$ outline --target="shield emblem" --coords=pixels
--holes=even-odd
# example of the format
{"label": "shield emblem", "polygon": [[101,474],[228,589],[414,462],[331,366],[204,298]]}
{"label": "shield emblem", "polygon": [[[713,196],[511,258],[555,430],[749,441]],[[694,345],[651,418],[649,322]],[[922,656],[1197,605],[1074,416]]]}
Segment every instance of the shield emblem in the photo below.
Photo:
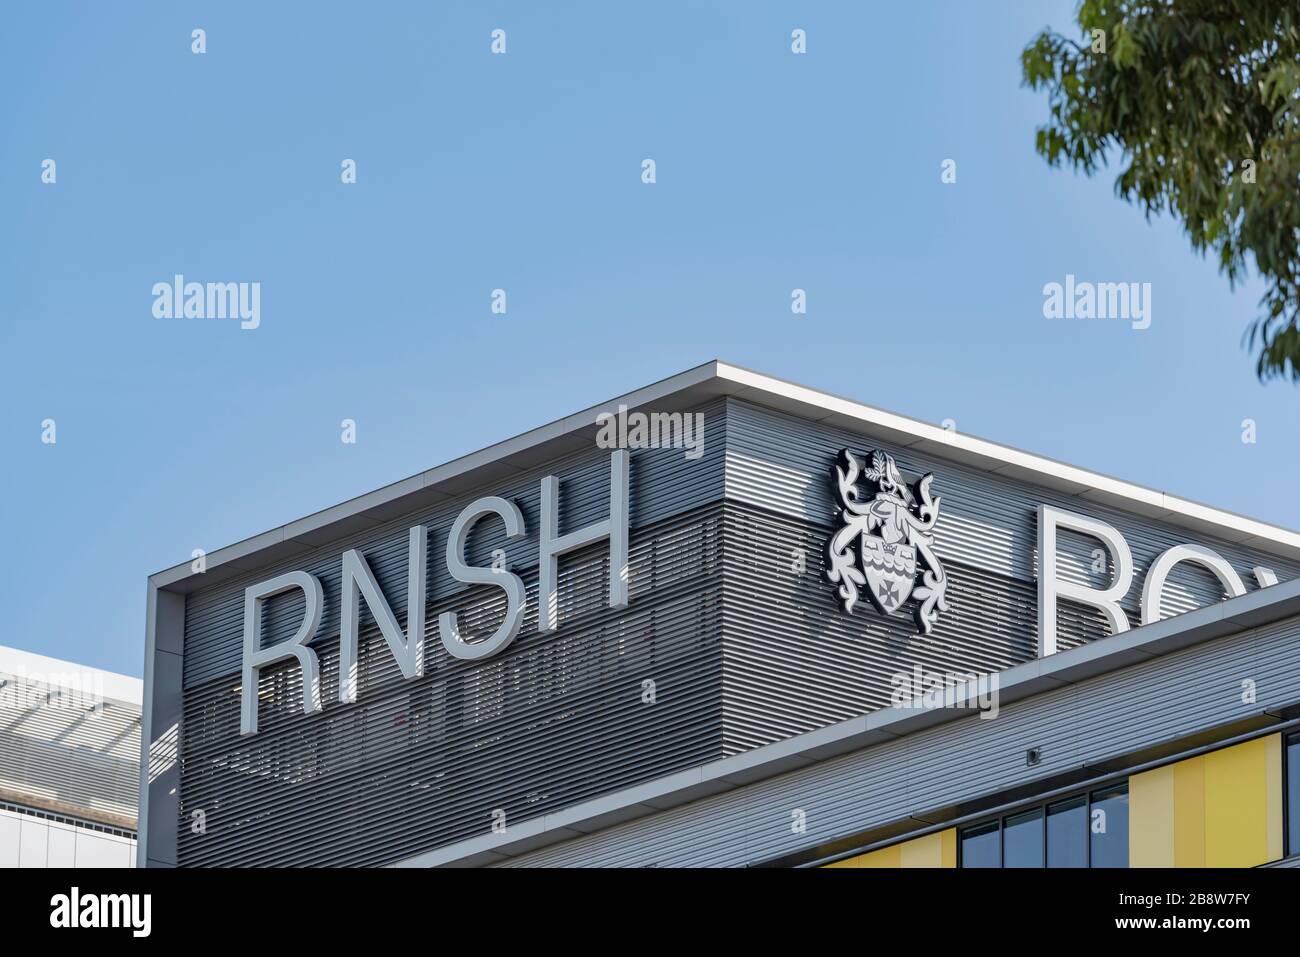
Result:
{"label": "shield emblem", "polygon": [[[930,494],[933,473],[927,473],[914,483],[908,483],[891,455],[877,448],[866,455],[866,465],[849,449],[841,449],[833,471],[834,483],[839,505],[839,526],[826,543],[827,578],[838,586],[837,596],[845,613],[853,613],[865,590],[877,612],[889,616],[915,596],[915,618],[920,634],[931,634],[941,611],[947,611],[945,571],[934,550],[933,530],[938,519],[940,499]],[[917,585],[918,568],[924,572],[923,584]]]}
{"label": "shield emblem", "polygon": [[885,614],[891,614],[907,601],[913,588],[916,574],[917,550],[904,542],[888,543],[882,538],[874,535],[864,534],[860,536],[862,564],[868,592],[874,604]]}

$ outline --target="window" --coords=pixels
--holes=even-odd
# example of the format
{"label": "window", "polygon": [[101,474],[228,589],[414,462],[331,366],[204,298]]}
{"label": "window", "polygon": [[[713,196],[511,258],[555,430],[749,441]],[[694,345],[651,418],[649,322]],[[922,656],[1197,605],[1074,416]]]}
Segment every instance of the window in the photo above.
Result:
{"label": "window", "polygon": [[961,841],[961,859],[963,867],[978,868],[995,868],[1001,865],[1000,844],[1000,825],[998,821],[962,830]]}
{"label": "window", "polygon": [[1081,795],[1047,806],[1047,867],[1088,867],[1088,801],[1086,795]]}
{"label": "window", "polygon": [[1026,868],[1043,866],[1044,843],[1043,822],[1043,810],[1039,808],[1034,810],[1009,817],[1004,820],[1002,840],[1002,866],[1008,868]]}
{"label": "window", "polygon": [[[1128,787],[1125,783],[1025,809],[1001,818],[961,829],[959,843],[959,866],[965,868],[992,867],[1128,867]],[[1300,737],[1295,738],[1296,753],[1293,792],[1300,793]],[[1295,831],[1297,846],[1300,846],[1300,831]],[[1300,819],[1299,812],[1292,819]]]}
{"label": "window", "polygon": [[1286,739],[1284,750],[1285,771],[1286,855],[1300,855],[1300,732]]}
{"label": "window", "polygon": [[1128,788],[1124,785],[1096,792],[1092,795],[1089,830],[1091,867],[1123,868],[1128,866],[1129,836]]}

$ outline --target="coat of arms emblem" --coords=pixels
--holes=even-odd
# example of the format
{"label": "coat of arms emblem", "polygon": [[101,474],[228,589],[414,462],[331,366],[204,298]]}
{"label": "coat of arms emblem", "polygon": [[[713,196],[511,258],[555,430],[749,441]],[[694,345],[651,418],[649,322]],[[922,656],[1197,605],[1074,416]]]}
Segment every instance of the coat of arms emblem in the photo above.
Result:
{"label": "coat of arms emblem", "polygon": [[840,451],[835,469],[841,524],[828,543],[828,578],[839,585],[838,592],[845,612],[852,612],[858,602],[861,588],[881,614],[891,615],[911,597],[917,600],[915,619],[921,633],[930,634],[941,610],[947,610],[945,571],[934,552],[932,531],[938,518],[940,499],[929,494],[934,473],[928,473],[912,486],[905,481],[892,456],[877,449],[868,454],[866,467],[848,448]]}

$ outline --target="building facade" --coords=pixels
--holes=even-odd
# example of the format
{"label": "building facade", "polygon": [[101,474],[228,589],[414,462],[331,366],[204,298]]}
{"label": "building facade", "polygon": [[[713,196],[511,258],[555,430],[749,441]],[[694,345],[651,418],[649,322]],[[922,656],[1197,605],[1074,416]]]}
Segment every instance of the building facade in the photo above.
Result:
{"label": "building facade", "polygon": [[142,694],[141,680],[0,646],[0,867],[132,867],[135,863]]}
{"label": "building facade", "polygon": [[1300,705],[1300,534],[714,361],[383,489],[150,577],[139,859],[148,866],[1104,866],[1285,864],[1300,847],[1296,742]]}

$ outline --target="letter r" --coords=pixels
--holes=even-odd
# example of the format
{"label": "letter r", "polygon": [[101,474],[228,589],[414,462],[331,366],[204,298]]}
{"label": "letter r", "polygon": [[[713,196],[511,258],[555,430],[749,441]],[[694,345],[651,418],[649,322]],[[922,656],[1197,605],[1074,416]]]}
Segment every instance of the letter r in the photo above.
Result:
{"label": "letter r", "polygon": [[[305,714],[318,713],[322,707],[317,655],[306,645],[314,638],[320,623],[323,605],[323,588],[318,578],[304,571],[294,571],[249,587],[245,591],[240,735],[253,735],[258,731],[258,681],[261,668],[269,664],[291,658],[296,659],[302,671],[303,709]],[[261,647],[261,621],[263,600],[299,587],[305,594],[304,619],[293,638],[266,648]]]}
{"label": "letter r", "polygon": [[[1081,515],[1041,504],[1038,509],[1038,574],[1039,658],[1057,652],[1057,598],[1063,598],[1099,609],[1104,613],[1110,625],[1111,634],[1118,634],[1129,629],[1127,616],[1118,603],[1128,591],[1134,575],[1133,562],[1129,547],[1120,532],[1109,524]],[[1057,528],[1063,528],[1098,539],[1105,545],[1115,569],[1115,579],[1105,589],[1095,589],[1074,581],[1062,580],[1058,577],[1057,543]]]}

